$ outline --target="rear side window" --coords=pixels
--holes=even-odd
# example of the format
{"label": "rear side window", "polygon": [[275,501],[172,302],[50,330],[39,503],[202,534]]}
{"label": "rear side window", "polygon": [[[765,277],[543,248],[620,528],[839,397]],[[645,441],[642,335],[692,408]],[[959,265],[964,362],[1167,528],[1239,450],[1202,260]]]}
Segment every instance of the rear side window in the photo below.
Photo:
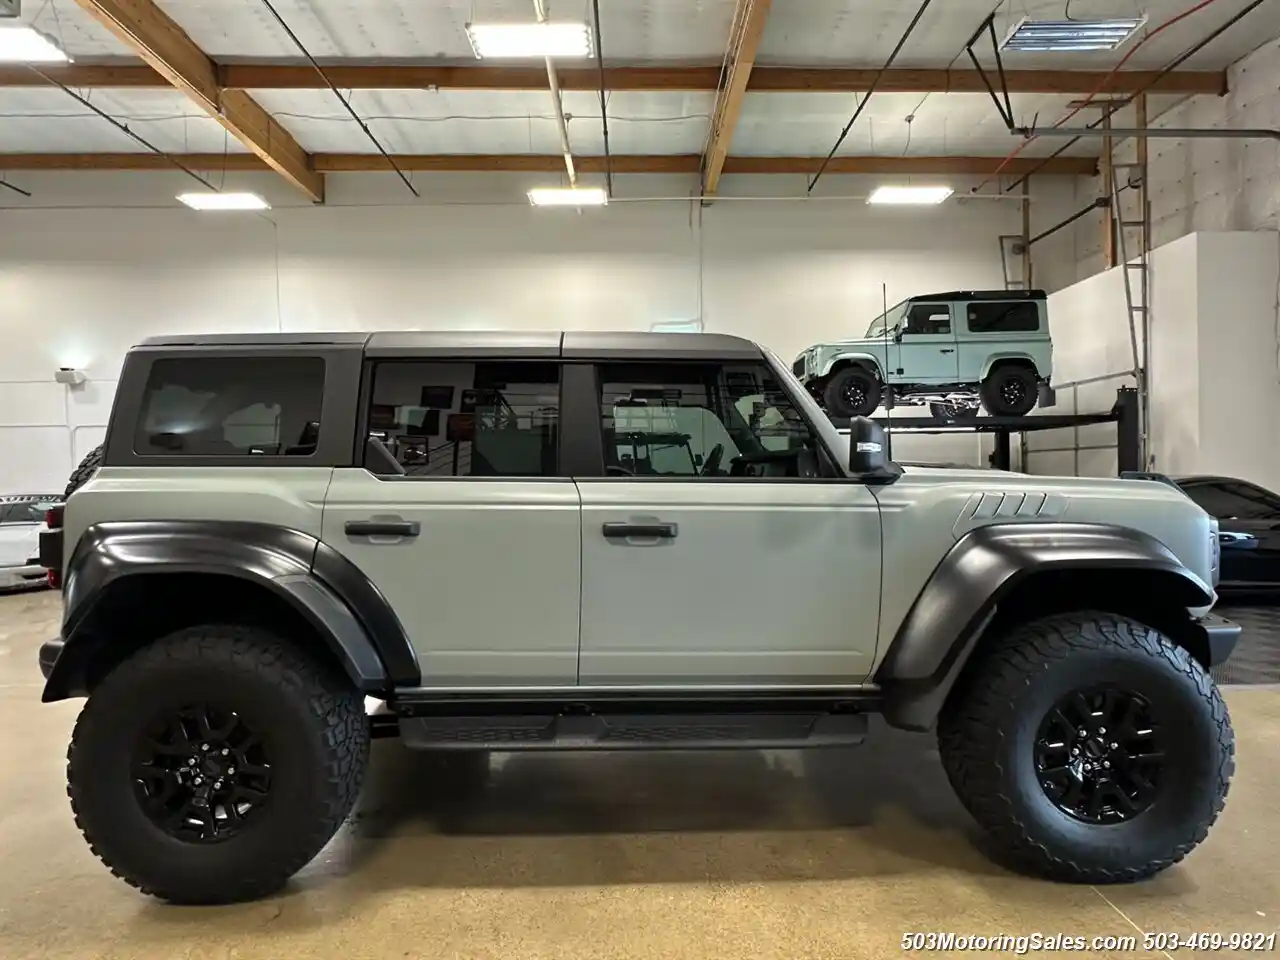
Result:
{"label": "rear side window", "polygon": [[151,367],[134,442],[135,453],[148,456],[185,456],[234,457],[257,456],[312,456],[315,452],[319,434],[326,362],[318,357],[244,358],[202,357],[157,360]]}
{"label": "rear side window", "polygon": [[970,333],[1003,333],[1036,332],[1040,329],[1039,312],[1036,301],[995,301],[971,303],[967,305],[967,323]]}
{"label": "rear side window", "polygon": [[486,476],[507,477],[556,476],[560,404],[558,363],[524,361],[462,362],[383,362],[375,367],[368,431],[383,443],[408,476],[429,478]]}

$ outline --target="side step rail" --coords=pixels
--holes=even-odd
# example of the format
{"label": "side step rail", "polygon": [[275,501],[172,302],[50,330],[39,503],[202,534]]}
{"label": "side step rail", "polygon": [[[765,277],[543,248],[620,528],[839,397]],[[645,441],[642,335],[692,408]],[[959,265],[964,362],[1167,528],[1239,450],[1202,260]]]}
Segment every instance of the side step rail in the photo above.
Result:
{"label": "side step rail", "polygon": [[750,713],[527,714],[402,716],[399,721],[400,735],[407,747],[422,749],[455,749],[509,751],[541,750],[740,749],[833,747],[857,745],[866,737],[868,725],[866,714],[820,712]]}

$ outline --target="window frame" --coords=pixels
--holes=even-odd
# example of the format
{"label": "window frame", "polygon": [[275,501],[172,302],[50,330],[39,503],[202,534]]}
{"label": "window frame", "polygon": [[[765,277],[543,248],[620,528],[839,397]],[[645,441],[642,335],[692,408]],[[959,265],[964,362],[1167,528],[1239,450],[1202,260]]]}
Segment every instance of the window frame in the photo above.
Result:
{"label": "window frame", "polygon": [[[334,467],[351,465],[357,394],[359,389],[361,345],[297,344],[265,347],[204,345],[197,347],[138,347],[127,355],[117,389],[117,393],[104,444],[103,466],[196,467]],[[202,454],[162,454],[138,453],[134,448],[135,437],[154,363],[164,360],[273,360],[302,358],[321,359],[324,365],[319,436],[314,454],[304,456],[277,454],[229,456]]]}
{"label": "window frame", "polygon": [[[903,319],[902,333],[903,339],[914,336],[956,337],[956,311],[952,303],[945,301],[933,301],[923,300],[913,302],[904,314]],[[923,331],[912,329],[910,323],[911,313],[918,307],[931,307],[931,313],[945,311],[949,317],[947,332],[933,331]]]}
{"label": "window frame", "polygon": [[[390,482],[530,482],[569,480],[565,470],[565,451],[569,428],[566,423],[566,369],[571,365],[551,356],[535,355],[485,354],[479,351],[474,354],[461,353],[437,354],[415,354],[411,352],[400,352],[390,355],[365,356],[362,364],[354,434],[353,465],[366,470],[376,480]],[[364,459],[365,448],[368,438],[376,369],[380,364],[459,364],[476,365],[486,363],[551,365],[557,368],[559,381],[557,390],[558,418],[555,461],[557,471],[552,474],[436,476],[377,474],[365,468]]]}
{"label": "window frame", "polygon": [[[574,377],[570,392],[564,394],[566,406],[562,407],[562,454],[565,439],[576,434],[577,440],[568,459],[562,460],[567,475],[576,479],[605,480],[613,482],[674,483],[751,483],[848,484],[861,482],[844,473],[843,467],[797,399],[787,380],[766,356],[756,360],[713,356],[686,359],[649,358],[640,356],[592,361]],[[604,451],[604,411],[601,389],[603,367],[611,365],[685,365],[696,366],[738,364],[759,363],[772,374],[780,391],[791,401],[797,413],[809,429],[815,442],[815,453],[839,474],[831,477],[737,477],[725,476],[703,477],[695,475],[655,476],[650,475],[624,476],[606,473]],[[565,410],[574,411],[574,424],[566,423]],[[562,374],[562,393],[569,378]]]}
{"label": "window frame", "polygon": [[[1011,298],[1002,300],[973,300],[965,301],[963,311],[964,333],[968,335],[986,337],[1003,337],[1037,335],[1042,335],[1046,333],[1039,301],[1029,298]],[[975,306],[1003,306],[1007,312],[1018,305],[1031,306],[1037,322],[1033,328],[1024,330],[973,330],[968,312]],[[953,330],[956,326],[954,312],[953,314]]]}

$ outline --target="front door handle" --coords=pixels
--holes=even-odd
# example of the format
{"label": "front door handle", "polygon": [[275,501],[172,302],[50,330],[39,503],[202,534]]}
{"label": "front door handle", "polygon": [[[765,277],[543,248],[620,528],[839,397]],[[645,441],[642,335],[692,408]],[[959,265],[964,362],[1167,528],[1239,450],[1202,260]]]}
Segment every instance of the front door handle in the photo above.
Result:
{"label": "front door handle", "polygon": [[415,521],[364,520],[366,521],[347,521],[344,526],[345,533],[349,536],[378,536],[417,537],[420,532],[420,523]]}
{"label": "front door handle", "polygon": [[954,348],[941,348],[939,352],[946,354],[953,353],[955,352]]}
{"label": "front door handle", "polygon": [[605,538],[614,539],[635,537],[642,538],[674,539],[678,534],[678,525],[674,523],[653,522],[649,523],[608,522],[602,525],[602,531]]}

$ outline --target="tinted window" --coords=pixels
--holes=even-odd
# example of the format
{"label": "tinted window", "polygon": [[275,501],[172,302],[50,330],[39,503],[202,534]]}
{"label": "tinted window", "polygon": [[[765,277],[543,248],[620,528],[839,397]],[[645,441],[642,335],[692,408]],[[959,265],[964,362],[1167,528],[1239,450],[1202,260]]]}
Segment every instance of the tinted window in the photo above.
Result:
{"label": "tinted window", "polygon": [[951,334],[950,307],[945,304],[913,304],[907,312],[907,333],[922,334]]}
{"label": "tinted window", "polygon": [[369,433],[381,439],[409,476],[426,477],[473,476],[556,476],[559,411],[559,371],[556,363],[530,362],[449,362],[445,363],[387,362],[376,367],[369,423]]}
{"label": "tinted window", "polygon": [[1249,484],[1228,482],[1190,484],[1183,489],[1199,506],[1212,516],[1222,519],[1256,520],[1271,519],[1280,519],[1280,499],[1267,491]]}
{"label": "tinted window", "polygon": [[999,302],[971,303],[967,305],[967,322],[969,331],[973,333],[998,333],[1035,332],[1039,330],[1039,313],[1036,301],[997,301]]}
{"label": "tinted window", "polygon": [[144,455],[202,456],[309,456],[315,453],[321,418],[325,362],[319,358],[207,358],[160,359],[152,365],[135,438],[135,452]]}
{"label": "tinted window", "polygon": [[606,465],[609,476],[766,477],[796,475],[796,451],[817,449],[813,434],[766,364],[633,363],[600,365],[600,380]]}

